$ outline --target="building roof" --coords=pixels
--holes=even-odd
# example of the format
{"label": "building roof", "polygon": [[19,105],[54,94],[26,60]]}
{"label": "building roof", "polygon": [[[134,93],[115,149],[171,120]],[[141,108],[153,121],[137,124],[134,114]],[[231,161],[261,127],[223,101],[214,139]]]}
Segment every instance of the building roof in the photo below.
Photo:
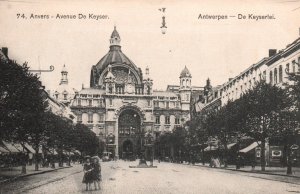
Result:
{"label": "building roof", "polygon": [[120,39],[120,36],[116,29],[116,26],[114,26],[114,29],[111,35],[111,39],[112,38],[116,37]]}
{"label": "building roof", "polygon": [[[110,65],[114,66],[115,65],[119,65],[123,66],[127,65],[138,73],[140,77],[142,77],[141,72],[141,70],[135,65],[133,61],[132,61],[122,52],[121,47],[120,45],[111,45],[109,51],[106,55],[102,57],[98,63],[92,67],[92,74],[98,74],[98,76],[101,75],[104,70]],[[111,38],[116,38],[114,37],[120,38],[119,34],[116,30],[116,27],[115,27],[113,32],[112,33]],[[97,77],[96,75],[92,75],[93,77]]]}
{"label": "building roof", "polygon": [[157,96],[172,97],[177,97],[178,96],[177,93],[176,93],[169,91],[153,91],[153,96]]}
{"label": "building roof", "polygon": [[77,93],[82,94],[101,94],[99,95],[105,94],[105,90],[94,88],[83,88],[82,90]]}
{"label": "building roof", "polygon": [[68,72],[67,68],[66,67],[64,63],[61,73],[62,72]]}
{"label": "building roof", "polygon": [[180,76],[180,78],[185,77],[191,77],[191,75],[187,67],[185,65],[185,68],[181,71]]}

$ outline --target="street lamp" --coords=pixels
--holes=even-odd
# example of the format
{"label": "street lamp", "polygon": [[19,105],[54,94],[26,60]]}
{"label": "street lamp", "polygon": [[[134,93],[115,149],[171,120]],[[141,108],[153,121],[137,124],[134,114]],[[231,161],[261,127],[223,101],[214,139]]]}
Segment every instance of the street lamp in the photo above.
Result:
{"label": "street lamp", "polygon": [[165,20],[165,16],[163,16],[162,19],[162,26],[160,27],[163,35],[164,33],[165,35],[167,28]]}
{"label": "street lamp", "polygon": [[145,147],[148,147],[148,149],[151,149],[151,153],[150,166],[153,166],[154,154],[154,148],[153,144],[154,146],[153,142],[154,144],[154,139],[153,135],[149,132],[148,131],[145,135]]}

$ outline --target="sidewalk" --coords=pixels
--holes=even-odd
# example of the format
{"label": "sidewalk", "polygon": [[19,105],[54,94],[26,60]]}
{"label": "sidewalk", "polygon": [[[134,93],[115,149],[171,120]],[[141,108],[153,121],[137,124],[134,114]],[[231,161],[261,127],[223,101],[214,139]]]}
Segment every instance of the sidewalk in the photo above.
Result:
{"label": "sidewalk", "polygon": [[35,167],[34,164],[30,166],[26,166],[26,174],[21,174],[22,168],[21,166],[9,168],[0,168],[0,184],[10,181],[11,181],[15,180],[19,178],[33,175],[40,174],[48,172],[51,172],[60,169],[73,167],[71,166],[66,166],[65,163],[63,167],[58,167],[58,163],[54,165],[56,166],[56,168],[44,167],[39,167],[39,171],[35,171]]}
{"label": "sidewalk", "polygon": [[[285,176],[294,177],[300,178],[300,168],[298,167],[293,167],[292,170],[292,175],[286,175],[287,167],[267,167],[266,166],[265,171],[261,171],[261,167],[260,166],[256,166],[254,170],[252,170],[251,166],[244,166],[237,170],[235,165],[228,165],[227,169],[222,166],[217,168],[222,169],[228,170],[245,172],[254,173],[266,174],[275,175]],[[201,164],[203,163],[196,163],[195,166],[199,166],[206,167],[210,168],[208,163],[207,163],[204,165]]]}

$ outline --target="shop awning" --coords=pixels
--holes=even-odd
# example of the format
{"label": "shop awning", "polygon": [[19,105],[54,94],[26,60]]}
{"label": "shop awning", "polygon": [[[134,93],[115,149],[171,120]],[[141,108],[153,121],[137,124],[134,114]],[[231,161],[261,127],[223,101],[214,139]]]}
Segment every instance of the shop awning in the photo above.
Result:
{"label": "shop awning", "polygon": [[0,153],[9,153],[9,150],[5,148],[2,146],[0,146]]}
{"label": "shop awning", "polygon": [[227,144],[227,148],[230,149],[238,143],[229,143],[231,144]]}
{"label": "shop awning", "polygon": [[24,149],[22,145],[18,143],[14,143],[13,146],[19,150],[20,152],[24,152]]}
{"label": "shop awning", "polygon": [[261,142],[254,142],[245,148],[239,151],[239,152],[244,153],[246,153],[252,150],[261,144],[259,143]]}
{"label": "shop awning", "polygon": [[204,151],[207,152],[205,151],[210,151],[217,150],[217,146],[209,146],[205,148]]}
{"label": "shop awning", "polygon": [[80,155],[81,155],[81,152],[77,150],[75,150],[74,153],[76,153]]}
{"label": "shop awning", "polygon": [[31,147],[33,146],[31,146],[27,143],[23,144],[23,146],[30,152],[34,154],[35,154],[35,150]]}
{"label": "shop awning", "polygon": [[8,150],[12,153],[20,153],[20,152],[17,148],[13,146],[14,145],[8,142],[4,141],[3,142],[3,143]]}

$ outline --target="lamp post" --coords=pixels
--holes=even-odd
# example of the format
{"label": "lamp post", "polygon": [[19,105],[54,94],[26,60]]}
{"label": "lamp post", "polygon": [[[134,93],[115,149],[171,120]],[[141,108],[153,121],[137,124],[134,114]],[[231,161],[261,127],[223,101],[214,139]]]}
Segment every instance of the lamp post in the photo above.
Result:
{"label": "lamp post", "polygon": [[164,33],[165,35],[167,28],[165,20],[165,16],[163,16],[162,19],[162,26],[160,27],[163,35]]}
{"label": "lamp post", "polygon": [[149,132],[148,131],[145,135],[145,147],[149,149],[146,150],[151,150],[150,166],[153,166],[154,154],[154,139],[153,135]]}
{"label": "lamp post", "polygon": [[165,34],[167,29],[166,23],[165,20],[166,16],[165,18],[165,12],[166,8],[162,8],[158,10],[161,11],[163,13],[162,20],[162,26],[160,27],[161,29],[162,34]]}

